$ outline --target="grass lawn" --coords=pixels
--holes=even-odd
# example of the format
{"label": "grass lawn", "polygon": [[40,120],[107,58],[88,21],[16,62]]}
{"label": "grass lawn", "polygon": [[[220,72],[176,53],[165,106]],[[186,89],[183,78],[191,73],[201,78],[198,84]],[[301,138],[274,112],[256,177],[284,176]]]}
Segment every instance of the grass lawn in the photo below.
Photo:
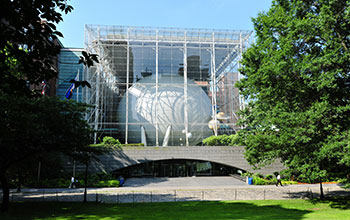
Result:
{"label": "grass lawn", "polygon": [[293,219],[313,219],[318,220],[325,219],[335,219],[339,220],[346,219],[350,219],[350,201],[345,198],[340,200],[328,200],[323,202],[316,200],[275,200],[253,201],[224,201],[202,202],[143,203],[127,204],[66,203],[60,202],[44,203],[40,202],[32,203],[15,203],[11,204],[9,213],[0,213],[0,220],[7,220],[22,219],[31,220],[51,219],[70,220],[86,219],[119,220],[129,220],[133,219],[142,220],[174,219],[189,220],[217,220],[240,219],[258,220]]}

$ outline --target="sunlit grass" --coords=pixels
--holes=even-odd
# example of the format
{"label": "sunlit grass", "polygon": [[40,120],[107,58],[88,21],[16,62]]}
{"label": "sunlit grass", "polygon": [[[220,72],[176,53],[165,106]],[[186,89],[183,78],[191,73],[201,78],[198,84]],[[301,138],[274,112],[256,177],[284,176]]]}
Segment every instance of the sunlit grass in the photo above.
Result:
{"label": "sunlit grass", "polygon": [[40,202],[34,203],[17,203],[11,204],[9,213],[0,213],[0,220],[26,219],[45,220],[49,219],[56,220],[100,219],[105,220],[129,220],[134,219],[147,220],[170,219],[193,220],[200,220],[205,219],[210,220],[221,219],[219,220],[240,219],[251,219],[255,220],[260,219],[321,219],[350,219],[350,201],[342,199],[322,202],[315,200],[311,201],[301,200],[275,200],[253,201],[230,201],[198,202],[180,202],[156,203],[114,204],[80,203],[44,203]]}

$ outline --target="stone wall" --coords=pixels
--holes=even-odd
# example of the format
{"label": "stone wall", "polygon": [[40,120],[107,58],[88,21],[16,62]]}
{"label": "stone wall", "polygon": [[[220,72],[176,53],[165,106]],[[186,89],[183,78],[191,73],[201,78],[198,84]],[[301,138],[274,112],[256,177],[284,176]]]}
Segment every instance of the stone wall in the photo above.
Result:
{"label": "stone wall", "polygon": [[[172,146],[170,147],[124,147],[120,149],[117,149],[107,154],[99,156],[100,161],[92,163],[89,168],[89,172],[102,172],[100,171],[110,172],[114,170],[141,163],[152,161],[175,159],[185,159],[209,161],[218,163],[239,168],[240,169],[251,172],[258,172],[264,174],[271,174],[276,171],[279,171],[283,169],[282,163],[277,162],[260,170],[254,170],[247,162],[244,157],[244,146],[192,146],[188,147],[180,146]],[[67,161],[65,168],[68,170],[73,169],[73,161]],[[84,170],[84,166],[80,165],[76,165],[76,172],[81,172]]]}

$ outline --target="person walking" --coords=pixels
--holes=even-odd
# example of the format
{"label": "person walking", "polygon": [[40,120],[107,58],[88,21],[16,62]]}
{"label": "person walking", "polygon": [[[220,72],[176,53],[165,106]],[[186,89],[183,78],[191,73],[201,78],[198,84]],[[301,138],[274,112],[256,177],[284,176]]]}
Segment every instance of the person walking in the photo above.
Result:
{"label": "person walking", "polygon": [[283,186],[281,181],[281,177],[279,173],[277,176],[276,188],[278,185],[279,183],[282,187]]}
{"label": "person walking", "polygon": [[76,187],[75,184],[75,178],[73,177],[72,176],[71,181],[69,187],[70,188],[75,188]]}

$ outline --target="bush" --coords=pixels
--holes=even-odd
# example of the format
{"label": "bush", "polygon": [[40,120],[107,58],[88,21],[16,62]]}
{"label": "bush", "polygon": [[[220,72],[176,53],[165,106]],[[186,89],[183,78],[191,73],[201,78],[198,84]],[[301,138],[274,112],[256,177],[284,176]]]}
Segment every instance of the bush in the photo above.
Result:
{"label": "bush", "polygon": [[258,173],[254,173],[253,176],[254,177],[264,178],[264,176],[262,174]]}
{"label": "bush", "polygon": [[129,144],[123,144],[121,145],[127,147],[130,146],[144,146],[144,143],[131,143]]}
{"label": "bush", "polygon": [[119,185],[119,181],[117,180],[102,180],[104,181],[100,181],[96,184],[93,186],[100,187],[118,187]]}
{"label": "bush", "polygon": [[228,136],[229,135],[224,134],[224,135],[215,136],[211,136],[203,140],[203,144],[207,145],[208,146],[234,146],[238,144],[239,140],[239,138],[237,134],[233,134]]}
{"label": "bush", "polygon": [[269,174],[265,176],[265,179],[269,180],[273,180],[274,178],[274,176],[270,174]]}
{"label": "bush", "polygon": [[253,178],[253,184],[256,185],[271,185],[275,183],[274,181],[264,179],[257,176],[256,176],[254,177]]}
{"label": "bush", "polygon": [[119,140],[109,136],[105,136],[103,139],[102,144],[109,146],[113,146],[118,147],[122,146]]}

